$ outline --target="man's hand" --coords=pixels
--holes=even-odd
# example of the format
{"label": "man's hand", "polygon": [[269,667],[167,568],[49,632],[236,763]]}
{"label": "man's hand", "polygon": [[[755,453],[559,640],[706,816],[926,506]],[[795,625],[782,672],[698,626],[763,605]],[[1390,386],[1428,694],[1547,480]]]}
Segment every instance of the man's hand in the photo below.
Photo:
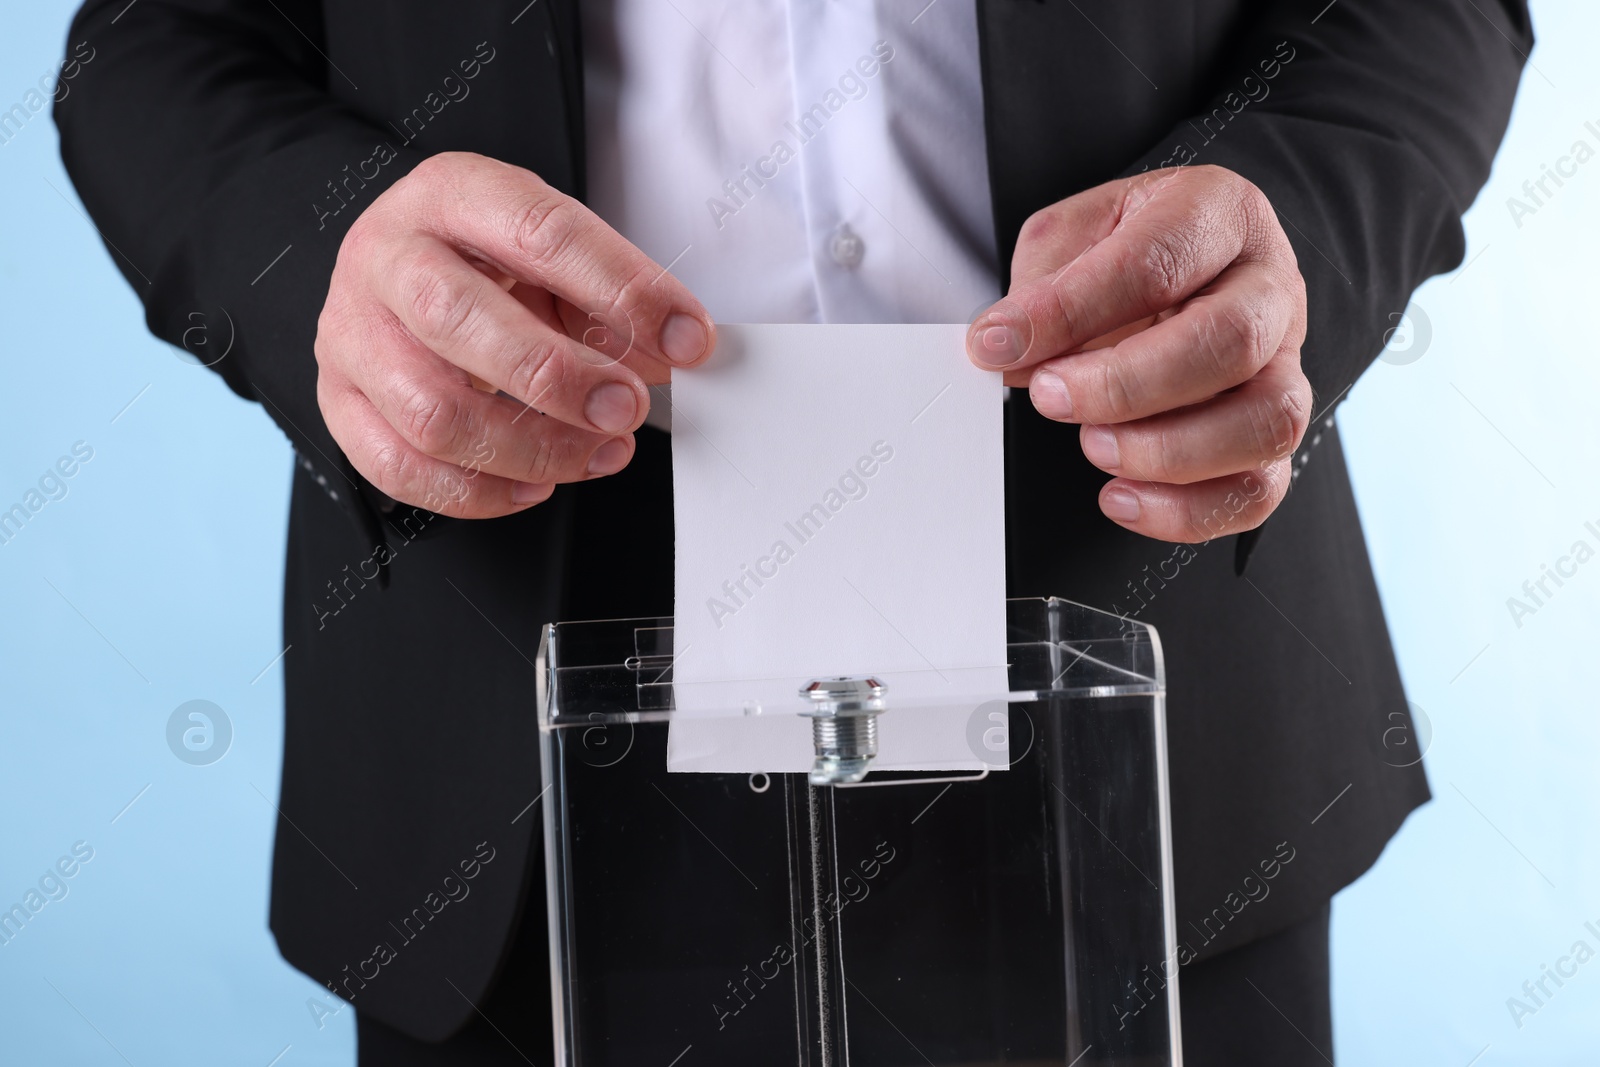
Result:
{"label": "man's hand", "polygon": [[1277,506],[1289,487],[1291,458],[1308,425],[1312,395],[1298,356],[1306,331],[1305,289],[1293,251],[1266,197],[1251,183],[1223,167],[1204,166],[1160,171],[1102,185],[1038,211],[1023,225],[1013,257],[1011,292],[976,319],[968,335],[968,351],[979,366],[1004,370],[1007,385],[1027,388],[1036,410],[1055,421],[1081,423],[1082,450],[1094,465],[1116,476],[1100,491],[1100,506],[1108,517],[1134,532],[1168,541],[1197,542],[1258,527]]}
{"label": "man's hand", "polygon": [[357,470],[389,497],[457,518],[487,518],[517,512],[548,498],[556,484],[613,474],[627,465],[650,400],[645,385],[668,381],[670,367],[694,364],[709,355],[716,337],[709,315],[681,284],[582,205],[524,170],[470,153],[446,153],[429,158],[374,201],[355,222],[342,243],[316,335],[319,405],[330,431]]}

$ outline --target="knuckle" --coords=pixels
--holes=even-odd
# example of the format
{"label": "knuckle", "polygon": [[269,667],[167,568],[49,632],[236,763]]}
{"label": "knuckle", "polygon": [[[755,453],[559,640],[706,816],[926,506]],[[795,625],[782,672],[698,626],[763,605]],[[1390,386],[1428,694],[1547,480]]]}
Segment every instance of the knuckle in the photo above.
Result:
{"label": "knuckle", "polygon": [[1267,362],[1271,355],[1272,337],[1266,309],[1254,300],[1231,300],[1218,302],[1202,320],[1201,352],[1215,378],[1229,386],[1239,384]]}
{"label": "knuckle", "polygon": [[347,455],[354,455],[359,439],[349,431],[349,423],[338,402],[339,397],[333,376],[320,366],[314,388],[318,408],[330,433]]}
{"label": "knuckle", "polygon": [[372,257],[379,229],[370,213],[364,212],[350,227],[341,241],[335,260],[336,271],[353,263],[360,263]]}
{"label": "knuckle", "polygon": [[319,369],[336,372],[359,363],[364,348],[371,346],[378,331],[375,322],[381,318],[388,319],[387,311],[363,296],[354,296],[344,289],[332,290],[318,315],[312,347],[313,355]]}
{"label": "knuckle", "polygon": [[1025,220],[1019,231],[1016,245],[1023,247],[1038,243],[1047,243],[1058,228],[1058,220],[1051,206],[1036,211]]}
{"label": "knuckle", "polygon": [[437,457],[454,456],[461,451],[459,446],[468,431],[459,400],[447,394],[441,394],[425,388],[415,388],[402,400],[396,426],[408,441],[424,453]]}
{"label": "knuckle", "polygon": [[1282,453],[1274,452],[1275,458],[1284,456],[1298,448],[1309,428],[1312,415],[1312,397],[1309,383],[1302,377],[1280,397],[1279,410],[1287,423],[1285,438],[1290,446]]}
{"label": "knuckle", "polygon": [[1288,490],[1290,463],[1286,459],[1264,465],[1257,469],[1218,483],[1218,491],[1190,496],[1186,508],[1186,519],[1189,529],[1204,540],[1247,531],[1259,526],[1272,514]]}
{"label": "knuckle", "polygon": [[419,162],[402,181],[412,184],[431,184],[439,180],[452,168],[454,153],[445,152],[432,155]]}
{"label": "knuckle", "polygon": [[1276,212],[1265,193],[1252,182],[1239,177],[1236,184],[1240,205],[1248,220],[1259,223],[1264,223],[1270,220],[1275,225]]}
{"label": "knuckle", "polygon": [[1273,464],[1243,476],[1238,494],[1244,497],[1245,502],[1240,512],[1237,528],[1242,531],[1259,527],[1273,512],[1286,494],[1289,480],[1287,468],[1282,464]]}
{"label": "knuckle", "polygon": [[1290,480],[1290,464],[1286,460],[1268,465],[1244,476],[1240,483],[1247,502],[1240,517],[1246,525],[1241,529],[1252,529],[1261,525],[1276,509],[1287,494]]}
{"label": "knuckle", "polygon": [[1247,408],[1248,415],[1250,455],[1257,457],[1270,457],[1275,460],[1291,453],[1297,447],[1306,417],[1296,400],[1286,394],[1253,401]]}
{"label": "knuckle", "polygon": [[654,273],[647,264],[640,264],[630,270],[620,286],[616,288],[608,306],[600,316],[604,324],[616,324],[612,327],[604,327],[607,338],[606,351],[614,353],[613,358],[619,359],[628,352],[632,352],[635,342],[635,310],[644,315],[649,307]]}
{"label": "knuckle", "polygon": [[1048,296],[1035,301],[1019,302],[1018,307],[1029,331],[1029,340],[1038,334],[1034,325],[1033,307],[1039,311],[1039,320],[1049,325],[1072,324],[1082,321],[1085,316],[1085,310],[1081,296],[1083,290],[1068,277],[1068,267],[1062,267],[1051,276],[1047,290]]}
{"label": "knuckle", "polygon": [[542,405],[565,388],[569,377],[569,372],[558,340],[552,336],[538,338],[511,366],[508,379],[511,394],[537,410],[542,410]]}
{"label": "knuckle", "polygon": [[1191,256],[1186,240],[1172,231],[1157,233],[1152,239],[1144,243],[1135,263],[1136,275],[1154,302],[1164,309],[1182,299]]}
{"label": "knuckle", "polygon": [[533,443],[533,450],[521,480],[534,483],[542,483],[556,480],[560,459],[558,447],[549,434],[542,433],[535,436]]}
{"label": "knuckle", "polygon": [[1199,539],[1207,541],[1242,531],[1238,510],[1230,510],[1226,504],[1226,497],[1219,499],[1208,496],[1201,496],[1183,506],[1184,523]]}
{"label": "knuckle", "polygon": [[395,499],[404,500],[411,494],[414,470],[407,450],[396,441],[385,441],[375,446],[371,454],[372,475],[369,480],[378,488]]}
{"label": "knuckle", "polygon": [[[1061,354],[1060,338],[1049,336],[1053,332],[1080,321],[1079,290],[1068,277],[1070,271],[1064,266],[1055,270],[1040,288],[1031,287],[1025,291],[1009,294],[993,306],[992,311],[996,317],[1021,327],[1024,331],[1024,342],[1029,354],[1048,357]],[[1036,340],[1044,340],[1046,336],[1050,338],[1050,350],[1034,353],[1032,347]],[[1041,337],[1040,323],[1046,327],[1045,337]]]}
{"label": "knuckle", "polygon": [[1142,461],[1144,468],[1139,474],[1141,480],[1162,483],[1179,484],[1192,480],[1186,476],[1185,450],[1179,435],[1168,427],[1152,433],[1147,440],[1145,452]]}
{"label": "knuckle", "polygon": [[1263,210],[1268,216],[1273,213],[1266,194],[1252,181],[1235,171],[1212,164],[1194,169],[1204,171],[1209,183],[1216,191],[1218,196],[1234,204],[1242,211],[1255,218],[1261,217]]}
{"label": "knuckle", "polygon": [[1208,541],[1237,531],[1237,526],[1233,525],[1234,518],[1220,502],[1198,494],[1181,506],[1180,512],[1184,525],[1196,540]]}
{"label": "knuckle", "polygon": [[432,340],[450,341],[462,335],[476,312],[478,297],[477,289],[463,282],[457,273],[440,271],[424,260],[407,269],[409,305],[412,320],[425,338]]}
{"label": "knuckle", "polygon": [[1093,413],[1095,422],[1118,423],[1129,421],[1138,414],[1138,396],[1140,391],[1133,372],[1127,363],[1113,358],[1106,358],[1100,362],[1089,400],[1099,405],[1101,410]]}
{"label": "knuckle", "polygon": [[423,492],[424,505],[435,512],[461,514],[458,508],[472,496],[473,487],[470,479],[451,467],[423,474],[423,481],[426,487]]}
{"label": "knuckle", "polygon": [[1308,323],[1308,300],[1305,280],[1295,260],[1293,251],[1284,240],[1287,253],[1287,262],[1283,269],[1283,289],[1288,293],[1291,319],[1287,338],[1297,350],[1305,341]]}
{"label": "knuckle", "polygon": [[325,369],[330,366],[333,358],[333,343],[331,339],[332,327],[329,310],[325,307],[319,315],[315,335],[313,341],[313,356],[320,369]]}
{"label": "knuckle", "polygon": [[539,272],[549,270],[560,263],[573,239],[581,209],[577,202],[554,190],[546,190],[526,194],[511,215],[509,240],[521,257]]}
{"label": "knuckle", "polygon": [[420,201],[436,198],[440,186],[459,186],[464,179],[477,171],[481,171],[481,165],[487,161],[485,157],[475,153],[463,151],[442,151],[427,157],[415,166],[391,188],[395,194],[404,197],[416,196]]}
{"label": "knuckle", "polygon": [[1296,257],[1291,243],[1280,222],[1276,209],[1264,191],[1248,180],[1235,176],[1235,181],[1229,189],[1231,195],[1230,212],[1239,231],[1244,236],[1244,250],[1265,261],[1285,264],[1298,274]]}

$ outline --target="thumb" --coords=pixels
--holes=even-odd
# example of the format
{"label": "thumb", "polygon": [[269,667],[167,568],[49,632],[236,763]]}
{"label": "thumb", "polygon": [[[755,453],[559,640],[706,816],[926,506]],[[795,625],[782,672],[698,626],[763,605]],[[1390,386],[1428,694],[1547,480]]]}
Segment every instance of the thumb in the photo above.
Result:
{"label": "thumb", "polygon": [[1112,233],[1122,218],[1127,200],[1128,180],[1117,180],[1079,193],[1037,211],[1025,221],[1019,233],[1011,263],[1011,288],[1015,289],[1049,276],[1065,267]]}

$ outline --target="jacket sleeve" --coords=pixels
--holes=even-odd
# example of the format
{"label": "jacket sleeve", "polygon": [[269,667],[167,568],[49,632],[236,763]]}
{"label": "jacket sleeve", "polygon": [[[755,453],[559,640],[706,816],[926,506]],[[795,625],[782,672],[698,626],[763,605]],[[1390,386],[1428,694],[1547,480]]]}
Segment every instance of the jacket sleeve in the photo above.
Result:
{"label": "jacket sleeve", "polygon": [[[290,439],[297,453],[370,540],[378,535],[375,516],[360,494],[373,491],[350,466],[324,425],[315,395],[314,336],[340,240],[359,212],[320,213],[311,207],[352,170],[365,167],[387,135],[342,106],[325,90],[329,79],[342,76],[322,54],[321,12],[316,0],[139,0],[87,0],[70,25],[68,49],[91,57],[54,110],[65,167],[118,266],[142,301],[149,330],[218,371],[235,393],[259,402]],[[386,148],[394,152],[361,194],[365,204],[423,158],[413,150]]]}
{"label": "jacket sleeve", "polygon": [[1526,0],[1272,0],[1258,5],[1216,69],[1218,90],[1209,109],[1181,123],[1125,173],[1181,164],[1215,164],[1231,169],[1260,186],[1276,209],[1307,284],[1309,322],[1302,362],[1315,393],[1314,413],[1331,409],[1377,355],[1420,283],[1461,263],[1465,249],[1461,218],[1487,179],[1533,39]]}

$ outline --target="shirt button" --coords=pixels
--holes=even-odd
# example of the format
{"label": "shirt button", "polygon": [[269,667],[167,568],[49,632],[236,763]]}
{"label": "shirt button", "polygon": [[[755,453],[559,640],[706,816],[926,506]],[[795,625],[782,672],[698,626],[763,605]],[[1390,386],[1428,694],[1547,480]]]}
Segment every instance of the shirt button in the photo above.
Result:
{"label": "shirt button", "polygon": [[863,239],[846,224],[841,224],[832,236],[829,248],[831,256],[840,267],[854,268],[861,262],[864,256],[865,247]]}

